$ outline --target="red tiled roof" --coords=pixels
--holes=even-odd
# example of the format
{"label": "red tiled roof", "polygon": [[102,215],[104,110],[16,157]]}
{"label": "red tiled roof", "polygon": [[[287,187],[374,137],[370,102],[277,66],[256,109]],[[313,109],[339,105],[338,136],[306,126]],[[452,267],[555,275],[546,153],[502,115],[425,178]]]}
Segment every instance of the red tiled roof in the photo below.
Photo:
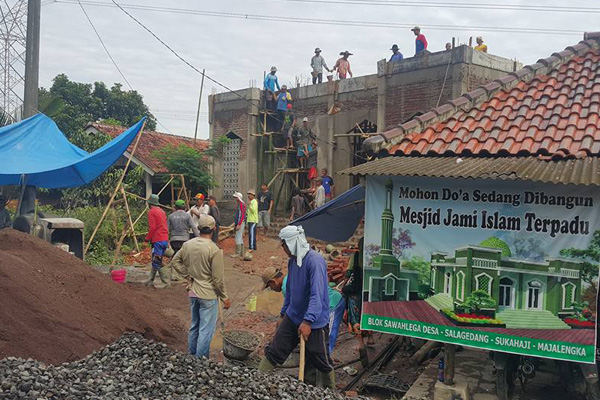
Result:
{"label": "red tiled roof", "polygon": [[[207,150],[210,144],[208,140],[197,139],[194,146],[193,138],[175,135],[154,131],[144,130],[134,156],[155,172],[159,174],[168,172],[161,162],[154,156],[154,152],[170,145],[177,146],[183,144],[201,151]],[[127,129],[123,127],[110,125],[106,125],[99,123],[93,123],[89,125],[99,131],[115,138]],[[129,146],[128,151],[131,152],[133,144]]]}
{"label": "red tiled roof", "polygon": [[[412,320],[444,326],[455,326],[449,320],[445,318],[425,301],[419,300],[414,301],[363,302],[363,313],[367,314],[376,315],[406,320]],[[594,345],[595,341],[595,331],[591,329],[581,329],[577,330],[573,329],[525,329],[491,328],[459,327],[462,329],[469,329],[493,332],[507,335],[573,343],[577,343],[587,345]]]}
{"label": "red tiled roof", "polygon": [[559,53],[483,86],[376,137],[366,140],[365,147],[372,153],[384,152],[397,155],[428,156],[541,156],[547,158],[580,158],[600,155],[600,33],[588,34],[588,39]]}

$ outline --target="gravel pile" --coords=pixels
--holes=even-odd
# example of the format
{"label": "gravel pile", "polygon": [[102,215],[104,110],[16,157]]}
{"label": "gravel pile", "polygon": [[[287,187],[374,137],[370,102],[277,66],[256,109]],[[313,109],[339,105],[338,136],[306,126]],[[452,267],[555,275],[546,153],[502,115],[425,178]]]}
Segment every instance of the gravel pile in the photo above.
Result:
{"label": "gravel pile", "polygon": [[205,359],[201,360],[169,349],[165,344],[148,341],[140,335],[128,333],[115,342],[79,361],[55,366],[48,366],[33,360],[25,360],[12,357],[0,361],[0,399],[201,399],[205,400],[220,399],[257,399],[264,400],[287,399],[310,399],[319,400],[344,398],[337,394],[300,383],[292,377],[273,374],[262,374],[255,370],[243,367],[227,366]]}

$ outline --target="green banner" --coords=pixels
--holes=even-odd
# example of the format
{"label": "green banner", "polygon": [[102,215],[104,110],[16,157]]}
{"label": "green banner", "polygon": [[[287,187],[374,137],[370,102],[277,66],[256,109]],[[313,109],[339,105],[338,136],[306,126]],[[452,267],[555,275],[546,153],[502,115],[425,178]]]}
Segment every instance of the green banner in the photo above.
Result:
{"label": "green banner", "polygon": [[520,354],[553,359],[587,363],[595,363],[595,352],[594,345],[587,345],[514,336],[492,332],[426,323],[414,320],[404,320],[375,315],[362,314],[361,329],[400,335],[491,350],[509,353]]}

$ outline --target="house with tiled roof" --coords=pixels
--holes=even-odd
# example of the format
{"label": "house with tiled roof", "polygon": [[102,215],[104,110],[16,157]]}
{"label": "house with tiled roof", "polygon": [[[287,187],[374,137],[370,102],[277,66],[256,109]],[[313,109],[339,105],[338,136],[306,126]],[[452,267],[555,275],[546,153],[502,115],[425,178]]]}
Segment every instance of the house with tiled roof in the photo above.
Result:
{"label": "house with tiled roof", "polygon": [[442,177],[521,179],[555,183],[600,184],[600,32],[586,34],[584,40],[577,44],[480,87],[393,128],[366,140],[362,149],[378,160],[344,171],[345,173],[387,174],[400,171],[407,175]]}
{"label": "house with tiled roof", "polygon": [[[131,158],[131,161],[134,165],[143,167],[144,173],[144,179],[146,186],[146,198],[152,193],[154,184],[161,185],[156,179],[157,175],[166,174],[169,172],[162,163],[160,159],[155,156],[155,152],[168,146],[172,146],[177,147],[181,145],[185,145],[201,151],[207,150],[210,145],[210,141],[198,139],[195,142],[193,138],[154,131],[144,130],[135,153],[132,158],[131,153],[133,145],[125,152],[122,158],[116,165],[125,165],[127,159]],[[99,123],[90,123],[85,130],[88,134],[92,134],[103,133],[115,138],[127,129],[124,127]]]}

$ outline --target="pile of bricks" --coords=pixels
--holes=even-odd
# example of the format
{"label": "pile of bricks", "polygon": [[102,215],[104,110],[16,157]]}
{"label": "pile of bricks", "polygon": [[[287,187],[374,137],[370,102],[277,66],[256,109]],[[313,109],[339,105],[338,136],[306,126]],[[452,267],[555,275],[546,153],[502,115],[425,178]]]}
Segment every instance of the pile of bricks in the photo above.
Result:
{"label": "pile of bricks", "polygon": [[340,255],[336,257],[332,260],[328,261],[328,265],[327,269],[329,282],[337,284],[341,283],[345,279],[347,272],[350,260],[358,250],[353,248],[347,248],[342,250]]}

